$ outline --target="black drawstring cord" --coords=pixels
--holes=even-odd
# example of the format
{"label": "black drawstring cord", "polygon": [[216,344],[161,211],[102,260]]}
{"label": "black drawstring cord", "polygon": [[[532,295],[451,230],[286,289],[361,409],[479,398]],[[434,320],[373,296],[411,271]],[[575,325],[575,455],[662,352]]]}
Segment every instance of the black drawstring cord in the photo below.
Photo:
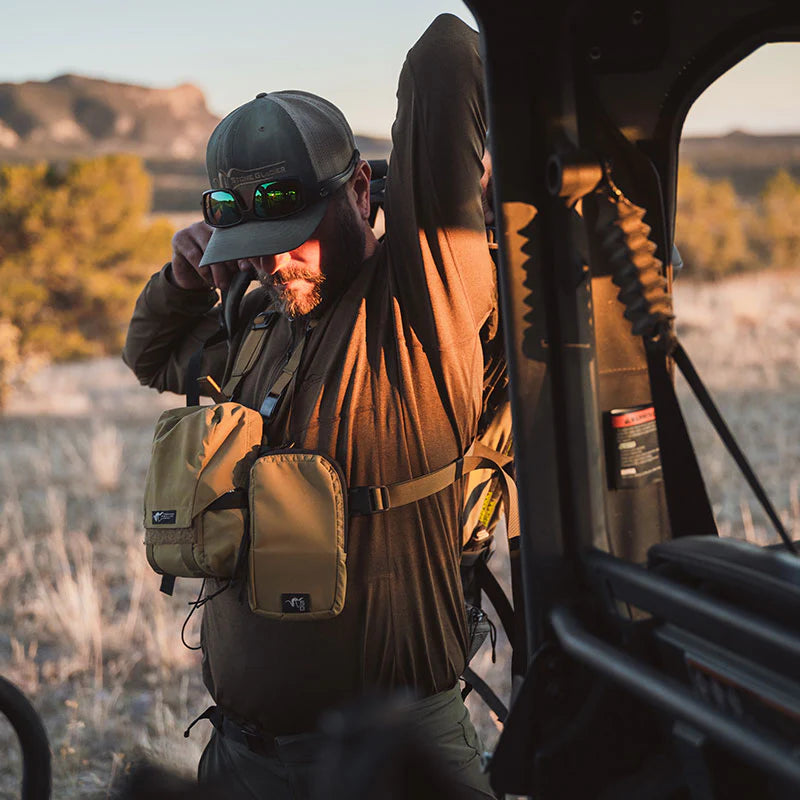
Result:
{"label": "black drawstring cord", "polygon": [[191,608],[181,628],[181,640],[184,646],[188,649],[194,651],[201,650],[202,644],[193,647],[187,643],[185,636],[185,631],[190,620],[196,609],[199,608],[228,588],[232,582],[229,580],[224,583],[222,587],[206,597],[202,597],[207,578],[203,578],[197,598],[193,601],[189,601],[188,604]]}
{"label": "black drawstring cord", "polygon": [[491,619],[488,615],[485,617],[489,627],[489,635],[491,647],[491,655],[492,663],[495,664],[496,662],[497,628]]}

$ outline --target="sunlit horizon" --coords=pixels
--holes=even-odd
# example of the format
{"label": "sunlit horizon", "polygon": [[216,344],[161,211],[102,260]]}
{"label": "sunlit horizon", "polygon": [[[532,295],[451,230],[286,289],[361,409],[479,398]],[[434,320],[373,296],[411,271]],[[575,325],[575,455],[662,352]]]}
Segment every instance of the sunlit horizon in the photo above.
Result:
{"label": "sunlit horizon", "polygon": [[[93,0],[75,0],[70,5],[49,1],[14,6],[14,37],[5,43],[0,82],[47,81],[65,73],[156,88],[171,88],[188,82],[203,91],[210,112],[222,116],[262,91],[299,88],[327,97],[342,109],[357,134],[388,138],[395,109],[396,81],[406,52],[436,14],[450,11],[474,26],[474,18],[460,0],[408,0],[395,4],[345,0],[334,6],[317,0],[292,4],[244,0],[221,16],[216,5],[180,0],[142,0],[135,5],[108,4]],[[800,103],[794,102],[796,74],[800,73],[800,44],[765,45],[713,84],[691,109],[683,133],[689,136],[714,136],[736,131],[774,135],[800,133]]]}

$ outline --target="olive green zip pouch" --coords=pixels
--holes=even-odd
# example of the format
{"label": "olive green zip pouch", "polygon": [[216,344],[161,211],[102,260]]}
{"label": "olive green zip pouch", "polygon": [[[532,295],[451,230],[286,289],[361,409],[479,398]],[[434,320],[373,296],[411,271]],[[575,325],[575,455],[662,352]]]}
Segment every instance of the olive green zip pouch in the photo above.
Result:
{"label": "olive green zip pouch", "polygon": [[290,449],[268,451],[256,460],[251,471],[249,495],[250,537],[248,560],[248,586],[250,607],[257,615],[285,621],[311,621],[331,618],[339,614],[344,606],[346,590],[346,542],[348,514],[346,484],[340,468],[336,463],[318,452]]}

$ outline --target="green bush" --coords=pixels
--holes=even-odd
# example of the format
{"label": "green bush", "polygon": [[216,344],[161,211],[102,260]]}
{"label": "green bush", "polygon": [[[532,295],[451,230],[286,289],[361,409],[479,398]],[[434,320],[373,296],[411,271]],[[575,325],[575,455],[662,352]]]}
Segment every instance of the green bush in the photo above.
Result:
{"label": "green bush", "polygon": [[760,215],[761,223],[758,228],[756,243],[771,266],[780,269],[792,268],[800,266],[800,184],[791,177],[787,171],[780,169],[767,183],[760,197]]}
{"label": "green bush", "polygon": [[126,154],[72,162],[60,172],[45,164],[0,166],[0,319],[20,332],[16,344],[21,359],[36,353],[58,361],[120,352],[133,303],[145,280],[170,251],[171,227],[166,220],[147,223],[151,192],[150,180],[138,158]]}
{"label": "green bush", "polygon": [[741,271],[768,268],[787,269],[800,267],[800,185],[786,170],[779,170],[767,183],[756,201],[747,203],[737,195],[729,181],[711,180],[700,175],[689,165],[681,165],[679,172],[675,239],[685,264],[687,277],[718,278]]}
{"label": "green bush", "polygon": [[689,165],[683,165],[679,168],[675,239],[685,265],[686,276],[701,278],[716,278],[752,267],[755,258],[748,234],[753,225],[753,211],[742,203],[730,182],[710,180],[701,176]]}
{"label": "green bush", "polygon": [[21,360],[19,347],[20,335],[19,329],[7,320],[0,318],[0,409],[3,407],[11,387],[14,382],[21,367]]}

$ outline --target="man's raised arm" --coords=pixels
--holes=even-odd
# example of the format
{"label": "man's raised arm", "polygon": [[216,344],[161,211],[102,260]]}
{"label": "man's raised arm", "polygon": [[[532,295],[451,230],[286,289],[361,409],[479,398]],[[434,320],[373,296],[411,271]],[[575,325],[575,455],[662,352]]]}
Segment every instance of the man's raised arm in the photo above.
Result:
{"label": "man's raised arm", "polygon": [[387,189],[387,233],[401,305],[422,341],[432,334],[427,344],[445,348],[455,334],[470,335],[478,329],[492,308],[493,266],[487,250],[480,184],[486,134],[484,82],[478,34],[453,15],[441,15],[435,20],[407,56],[399,81],[397,117],[392,130],[393,150]]}

